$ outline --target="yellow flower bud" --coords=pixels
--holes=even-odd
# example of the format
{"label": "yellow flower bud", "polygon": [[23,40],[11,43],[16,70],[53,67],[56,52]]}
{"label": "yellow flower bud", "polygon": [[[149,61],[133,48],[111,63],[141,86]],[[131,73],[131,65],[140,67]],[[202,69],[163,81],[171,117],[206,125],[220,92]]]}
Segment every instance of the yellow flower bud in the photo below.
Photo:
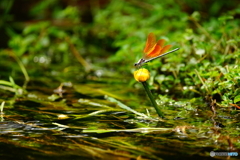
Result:
{"label": "yellow flower bud", "polygon": [[143,68],[140,69],[135,71],[134,72],[134,76],[135,80],[139,82],[143,82],[147,81],[150,77],[150,73],[147,69]]}

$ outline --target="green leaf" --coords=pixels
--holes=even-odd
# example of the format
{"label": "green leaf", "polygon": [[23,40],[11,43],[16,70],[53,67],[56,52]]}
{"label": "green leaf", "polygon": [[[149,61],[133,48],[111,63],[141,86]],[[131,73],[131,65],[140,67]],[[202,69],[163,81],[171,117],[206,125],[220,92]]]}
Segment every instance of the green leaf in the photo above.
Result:
{"label": "green leaf", "polygon": [[240,95],[237,95],[234,99],[234,103],[240,102]]}

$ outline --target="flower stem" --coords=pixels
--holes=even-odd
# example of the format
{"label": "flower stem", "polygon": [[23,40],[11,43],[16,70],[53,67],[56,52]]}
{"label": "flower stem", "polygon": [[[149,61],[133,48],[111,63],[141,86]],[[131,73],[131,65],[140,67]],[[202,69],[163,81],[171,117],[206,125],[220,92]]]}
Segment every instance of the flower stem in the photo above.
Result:
{"label": "flower stem", "polygon": [[162,112],[158,106],[157,107],[156,101],[155,101],[151,92],[148,87],[147,83],[146,82],[142,82],[142,83],[147,94],[150,99],[150,100],[156,111],[159,117],[164,118],[164,116]]}

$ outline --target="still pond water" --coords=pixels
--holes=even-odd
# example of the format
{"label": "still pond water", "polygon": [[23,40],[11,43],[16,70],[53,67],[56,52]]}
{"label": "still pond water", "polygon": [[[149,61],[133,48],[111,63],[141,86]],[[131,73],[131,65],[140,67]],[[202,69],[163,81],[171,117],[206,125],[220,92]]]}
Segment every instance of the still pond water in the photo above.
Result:
{"label": "still pond water", "polygon": [[1,101],[5,101],[3,112],[1,115],[0,128],[0,154],[1,160],[16,159],[28,160],[37,159],[51,160],[80,159],[89,160],[96,159],[113,160],[111,159],[126,160],[135,159],[139,160],[150,159],[154,160],[167,159],[225,159],[227,158],[236,159],[240,157],[210,156],[210,152],[231,151],[240,154],[239,125],[239,112],[231,112],[226,108],[220,108],[215,114],[208,108],[212,106],[203,102],[191,103],[186,101],[181,103],[169,103],[159,104],[165,114],[165,119],[158,119],[156,113],[151,106],[143,90],[140,89],[137,94],[133,88],[125,86],[123,91],[123,83],[107,84],[94,82],[86,84],[66,82],[59,84],[55,84],[60,87],[50,87],[46,83],[30,82],[27,88],[27,93],[23,96],[13,96],[9,92],[2,93]]}

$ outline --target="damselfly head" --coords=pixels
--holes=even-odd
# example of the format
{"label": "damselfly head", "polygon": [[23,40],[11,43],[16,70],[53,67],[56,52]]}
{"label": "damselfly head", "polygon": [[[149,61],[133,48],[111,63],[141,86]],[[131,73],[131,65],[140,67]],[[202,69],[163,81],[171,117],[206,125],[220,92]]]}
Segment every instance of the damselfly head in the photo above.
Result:
{"label": "damselfly head", "polygon": [[142,66],[140,65],[143,64],[145,61],[145,59],[141,58],[143,59],[141,59],[136,63],[133,65],[136,67]]}

